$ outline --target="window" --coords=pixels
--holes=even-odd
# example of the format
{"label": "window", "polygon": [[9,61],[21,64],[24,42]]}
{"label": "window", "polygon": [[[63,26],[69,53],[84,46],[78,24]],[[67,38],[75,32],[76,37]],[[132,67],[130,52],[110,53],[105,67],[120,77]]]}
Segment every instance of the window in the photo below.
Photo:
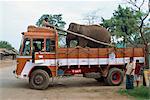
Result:
{"label": "window", "polygon": [[46,52],[51,52],[55,51],[55,41],[54,40],[46,39]]}
{"label": "window", "polygon": [[46,52],[50,52],[50,39],[46,39]]}
{"label": "window", "polygon": [[30,55],[30,40],[29,39],[25,39],[23,51],[23,55],[26,56]]}
{"label": "window", "polygon": [[44,39],[33,39],[33,47],[35,52],[44,51]]}

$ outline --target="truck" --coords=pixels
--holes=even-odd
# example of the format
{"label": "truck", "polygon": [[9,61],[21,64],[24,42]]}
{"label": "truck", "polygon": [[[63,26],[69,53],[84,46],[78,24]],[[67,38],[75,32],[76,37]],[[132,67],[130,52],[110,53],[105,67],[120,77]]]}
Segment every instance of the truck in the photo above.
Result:
{"label": "truck", "polygon": [[[50,79],[61,76],[72,76],[77,74],[81,74],[83,77],[92,78],[93,78],[100,82],[103,81],[107,84],[112,86],[116,86],[120,85],[123,81],[124,74],[123,71],[126,63],[129,61],[130,57],[134,57],[134,61],[139,60],[139,63],[143,65],[145,62],[144,48],[118,48],[114,47],[102,48],[93,48],[85,47],[85,48],[77,46],[75,47],[60,47],[58,43],[58,33],[56,28],[44,28],[29,26],[27,32],[22,32],[22,40],[19,52],[19,54],[16,59],[17,61],[17,65],[15,71],[14,69],[14,73],[17,78],[28,79],[30,88],[35,89],[47,89],[50,83]],[[84,36],[83,37],[93,40],[92,39],[91,38]],[[71,33],[76,35],[76,33],[69,32]],[[95,40],[94,40],[95,42],[99,42]]]}

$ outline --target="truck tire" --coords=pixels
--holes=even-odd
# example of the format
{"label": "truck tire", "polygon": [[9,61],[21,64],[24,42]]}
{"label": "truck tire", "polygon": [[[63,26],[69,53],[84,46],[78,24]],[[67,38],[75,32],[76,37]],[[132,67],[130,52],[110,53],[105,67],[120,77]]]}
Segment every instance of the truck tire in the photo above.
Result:
{"label": "truck tire", "polygon": [[39,69],[36,70],[32,72],[30,77],[29,78],[29,84],[30,88],[35,89],[41,90],[46,89],[49,85],[49,76],[47,72],[43,70]]}
{"label": "truck tire", "polygon": [[120,85],[123,81],[123,73],[120,69],[116,68],[111,68],[109,71],[109,72],[106,78],[105,77],[105,81],[108,85],[112,86],[116,86]]}

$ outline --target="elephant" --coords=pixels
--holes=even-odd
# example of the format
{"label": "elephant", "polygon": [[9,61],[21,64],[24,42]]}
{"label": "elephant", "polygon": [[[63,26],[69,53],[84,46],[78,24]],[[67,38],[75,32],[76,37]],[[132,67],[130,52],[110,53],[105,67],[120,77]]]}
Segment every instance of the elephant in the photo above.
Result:
{"label": "elephant", "polygon": [[[109,32],[108,33],[107,29],[99,25],[82,25],[75,23],[70,23],[69,28],[66,30],[70,31],[80,34],[90,37],[96,40],[98,40],[102,42],[109,43],[111,43],[111,36]],[[96,43],[90,40],[88,40],[82,37],[77,36],[70,33],[67,33],[66,39],[66,43],[67,47],[70,47],[70,42],[71,40],[75,40],[77,41],[77,45],[83,47],[98,48],[103,48],[107,46],[105,45],[101,45],[103,44]]]}

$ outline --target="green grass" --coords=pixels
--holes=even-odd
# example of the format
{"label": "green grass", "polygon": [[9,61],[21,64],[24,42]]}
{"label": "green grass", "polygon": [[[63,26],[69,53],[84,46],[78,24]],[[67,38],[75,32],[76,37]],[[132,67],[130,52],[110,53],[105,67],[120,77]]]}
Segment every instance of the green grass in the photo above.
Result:
{"label": "green grass", "polygon": [[121,89],[117,92],[122,95],[128,95],[132,96],[136,98],[136,100],[150,100],[150,88],[142,86],[140,87],[137,88],[137,87],[133,89],[129,90],[123,89]]}

